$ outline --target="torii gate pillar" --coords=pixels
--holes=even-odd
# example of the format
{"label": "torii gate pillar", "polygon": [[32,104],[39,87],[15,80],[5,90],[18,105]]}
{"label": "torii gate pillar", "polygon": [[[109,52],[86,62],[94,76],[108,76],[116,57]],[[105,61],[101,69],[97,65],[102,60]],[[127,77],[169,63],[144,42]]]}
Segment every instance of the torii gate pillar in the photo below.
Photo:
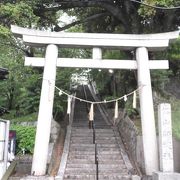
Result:
{"label": "torii gate pillar", "polygon": [[147,48],[143,47],[141,47],[136,49],[136,57],[138,69],[138,87],[142,87],[139,92],[140,98],[141,115],[142,133],[143,142],[144,156],[146,174],[151,176],[153,171],[154,172],[158,171],[159,167],[158,166],[158,153],[157,142],[155,124],[154,112],[153,103],[152,92],[150,74],[149,63],[148,52]]}
{"label": "torii gate pillar", "polygon": [[47,46],[46,53],[44,71],[43,77],[41,94],[40,101],[38,118],[37,129],[35,143],[33,160],[31,173],[34,175],[42,175],[46,174],[46,166],[48,154],[49,139],[50,133],[52,114],[53,105],[54,97],[54,93],[56,74],[56,65],[58,54],[58,49],[56,45],[51,44]]}

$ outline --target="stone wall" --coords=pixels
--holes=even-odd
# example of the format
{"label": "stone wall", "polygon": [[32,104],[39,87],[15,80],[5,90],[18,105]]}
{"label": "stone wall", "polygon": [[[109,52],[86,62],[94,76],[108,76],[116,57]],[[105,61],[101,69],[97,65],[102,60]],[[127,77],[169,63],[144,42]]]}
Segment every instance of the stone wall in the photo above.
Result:
{"label": "stone wall", "polygon": [[49,145],[48,160],[48,164],[49,164],[51,159],[53,148],[59,134],[60,130],[60,124],[58,123],[53,119],[52,119],[51,123],[51,127],[50,138]]}
{"label": "stone wall", "polygon": [[180,141],[175,139],[174,137],[173,139],[173,149],[174,163],[174,171],[180,173]]}
{"label": "stone wall", "polygon": [[28,121],[30,122],[26,121],[28,122],[24,122],[14,123],[22,126],[35,126],[36,128],[37,124],[37,121]]}
{"label": "stone wall", "polygon": [[142,149],[138,149],[139,144],[142,147],[141,141],[139,141],[138,131],[133,121],[125,114],[126,115],[121,115],[118,125],[117,125],[122,138],[126,148],[128,152],[129,157],[133,162],[133,163],[136,167],[136,168],[141,170],[141,172],[144,172],[143,153]]}
{"label": "stone wall", "polygon": [[22,176],[26,174],[31,174],[32,159],[32,155],[19,155],[21,156],[16,156],[15,160],[17,160],[17,165],[15,169],[15,173],[14,176]]}
{"label": "stone wall", "polygon": [[118,127],[122,137],[125,141],[132,156],[135,157],[136,155],[136,148],[135,144],[137,144],[137,138],[138,132],[133,122],[133,121],[130,120],[128,116],[126,116],[119,122]]}

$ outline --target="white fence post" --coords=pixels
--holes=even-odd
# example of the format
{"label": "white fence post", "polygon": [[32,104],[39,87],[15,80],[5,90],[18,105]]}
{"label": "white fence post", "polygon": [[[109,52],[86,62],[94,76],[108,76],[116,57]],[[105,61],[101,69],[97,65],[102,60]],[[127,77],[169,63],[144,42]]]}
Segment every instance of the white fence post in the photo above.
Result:
{"label": "white fence post", "polygon": [[7,120],[8,121],[4,120],[0,120],[0,179],[1,179],[5,172],[6,172],[8,159],[8,150],[9,134],[9,126],[10,122]]}

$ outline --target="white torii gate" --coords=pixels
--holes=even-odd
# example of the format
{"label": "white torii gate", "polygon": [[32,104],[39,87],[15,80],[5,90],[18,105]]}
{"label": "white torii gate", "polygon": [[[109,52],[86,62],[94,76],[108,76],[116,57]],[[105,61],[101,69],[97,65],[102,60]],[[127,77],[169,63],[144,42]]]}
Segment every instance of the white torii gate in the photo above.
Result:
{"label": "white torii gate", "polygon": [[[140,90],[140,101],[141,115],[142,129],[143,143],[145,166],[146,174],[150,176],[154,172],[159,170],[158,156],[158,152],[156,136],[155,124],[153,104],[151,82],[150,73],[150,69],[168,69],[168,60],[149,60],[148,55],[148,51],[161,51],[168,47],[170,40],[176,39],[179,35],[179,31],[176,31],[167,33],[143,35],[115,34],[78,33],[67,33],[47,32],[35,30],[31,30],[15,26],[12,26],[11,29],[15,36],[22,37],[26,45],[33,46],[47,46],[45,58],[25,57],[25,65],[28,66],[44,67],[44,70],[39,111],[37,129],[32,168],[32,174],[37,175],[45,175],[46,171],[47,158],[49,141],[51,123],[53,104],[56,73],[56,66],[61,67],[89,68],[126,69],[138,69],[138,86],[143,86]],[[92,59],[84,59],[58,58],[58,47],[62,47],[93,48],[93,55]],[[102,59],[102,53],[101,48],[115,49],[132,50],[136,50],[136,60],[118,60]]]}

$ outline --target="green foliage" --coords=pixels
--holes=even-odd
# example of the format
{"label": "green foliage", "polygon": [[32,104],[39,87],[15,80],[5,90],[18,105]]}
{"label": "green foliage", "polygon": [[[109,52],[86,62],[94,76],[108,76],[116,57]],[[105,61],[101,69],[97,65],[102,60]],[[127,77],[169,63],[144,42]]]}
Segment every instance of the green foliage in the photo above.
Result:
{"label": "green foliage", "polygon": [[41,85],[42,81],[41,74],[40,74],[35,70],[32,69],[28,72],[26,72],[26,80],[24,81],[24,85],[25,86],[21,87],[19,96],[18,97],[19,101],[16,104],[16,110],[17,110],[19,114],[23,114],[23,115],[35,112],[39,111],[38,110],[39,103],[40,97]]}
{"label": "green foliage", "polygon": [[179,77],[180,77],[180,38],[178,39],[177,39],[175,43],[171,44],[171,45],[168,51],[168,56],[167,54],[169,61],[170,59],[170,67],[172,70],[174,76]]}
{"label": "green foliage", "polygon": [[12,47],[9,43],[8,45],[5,39],[1,39],[2,44],[0,47],[0,67],[3,67],[8,69],[9,73],[8,78],[4,81],[0,81],[0,106],[6,107],[9,111],[14,110],[16,116],[24,115],[29,113],[36,112],[38,109],[40,93],[41,81],[40,76],[40,72],[35,69],[24,67],[23,60],[24,55],[21,50],[16,49],[16,47]]}
{"label": "green foliage", "polygon": [[151,74],[151,79],[152,85],[154,89],[155,90],[161,92],[164,90],[165,86],[165,84],[167,84],[169,80],[169,76],[172,74],[171,70],[154,70],[156,71],[152,71]]}
{"label": "green foliage", "polygon": [[[151,6],[167,7],[170,7],[174,5],[174,3],[175,5],[174,0],[144,0],[143,3],[145,3]],[[144,17],[144,18],[149,17],[155,16],[156,12],[156,9],[148,6],[141,5],[141,6],[138,11],[140,15]]]}
{"label": "green foliage", "polygon": [[2,119],[6,119],[11,121],[11,124],[17,124],[21,122],[33,122],[37,121],[37,119],[38,113],[36,112],[26,115],[23,115],[17,116],[17,114],[16,110],[14,110],[10,111],[8,114],[4,114],[2,117]]}
{"label": "green foliage", "polygon": [[0,81],[0,98],[2,99],[1,103],[5,104],[4,105],[0,104],[1,106],[5,106],[9,109],[12,109],[13,103],[15,100],[16,102],[16,98],[19,92],[19,87],[20,87],[23,80],[23,72],[21,58],[22,55],[21,55],[14,50],[15,49],[10,48],[7,46],[1,46],[0,49],[0,67],[8,68],[9,72],[8,79],[5,81]]}
{"label": "green foliage", "polygon": [[34,26],[37,23],[38,19],[38,17],[33,13],[33,9],[32,8],[28,3],[21,1],[17,3],[7,3],[1,4],[0,9],[0,16],[5,18],[3,19],[5,20],[1,20],[2,24],[5,26],[13,24],[17,24],[21,26],[30,27],[31,27],[33,21]]}
{"label": "green foliage", "polygon": [[172,108],[171,106],[172,110],[172,122],[173,136],[176,137],[179,141],[180,139],[180,111],[179,106],[180,108],[180,100],[174,99],[172,99],[171,102]]}
{"label": "green foliage", "polygon": [[0,37],[5,38],[9,38],[11,34],[10,30],[8,30],[10,29],[0,24]]}
{"label": "green foliage", "polygon": [[18,154],[22,154],[24,149],[25,153],[29,153],[33,154],[34,145],[35,141],[35,135],[36,131],[35,127],[25,126],[16,125],[12,125],[11,128],[11,130],[15,130],[16,132],[16,140],[17,138],[16,144],[17,142],[16,149],[17,147],[16,151]]}

